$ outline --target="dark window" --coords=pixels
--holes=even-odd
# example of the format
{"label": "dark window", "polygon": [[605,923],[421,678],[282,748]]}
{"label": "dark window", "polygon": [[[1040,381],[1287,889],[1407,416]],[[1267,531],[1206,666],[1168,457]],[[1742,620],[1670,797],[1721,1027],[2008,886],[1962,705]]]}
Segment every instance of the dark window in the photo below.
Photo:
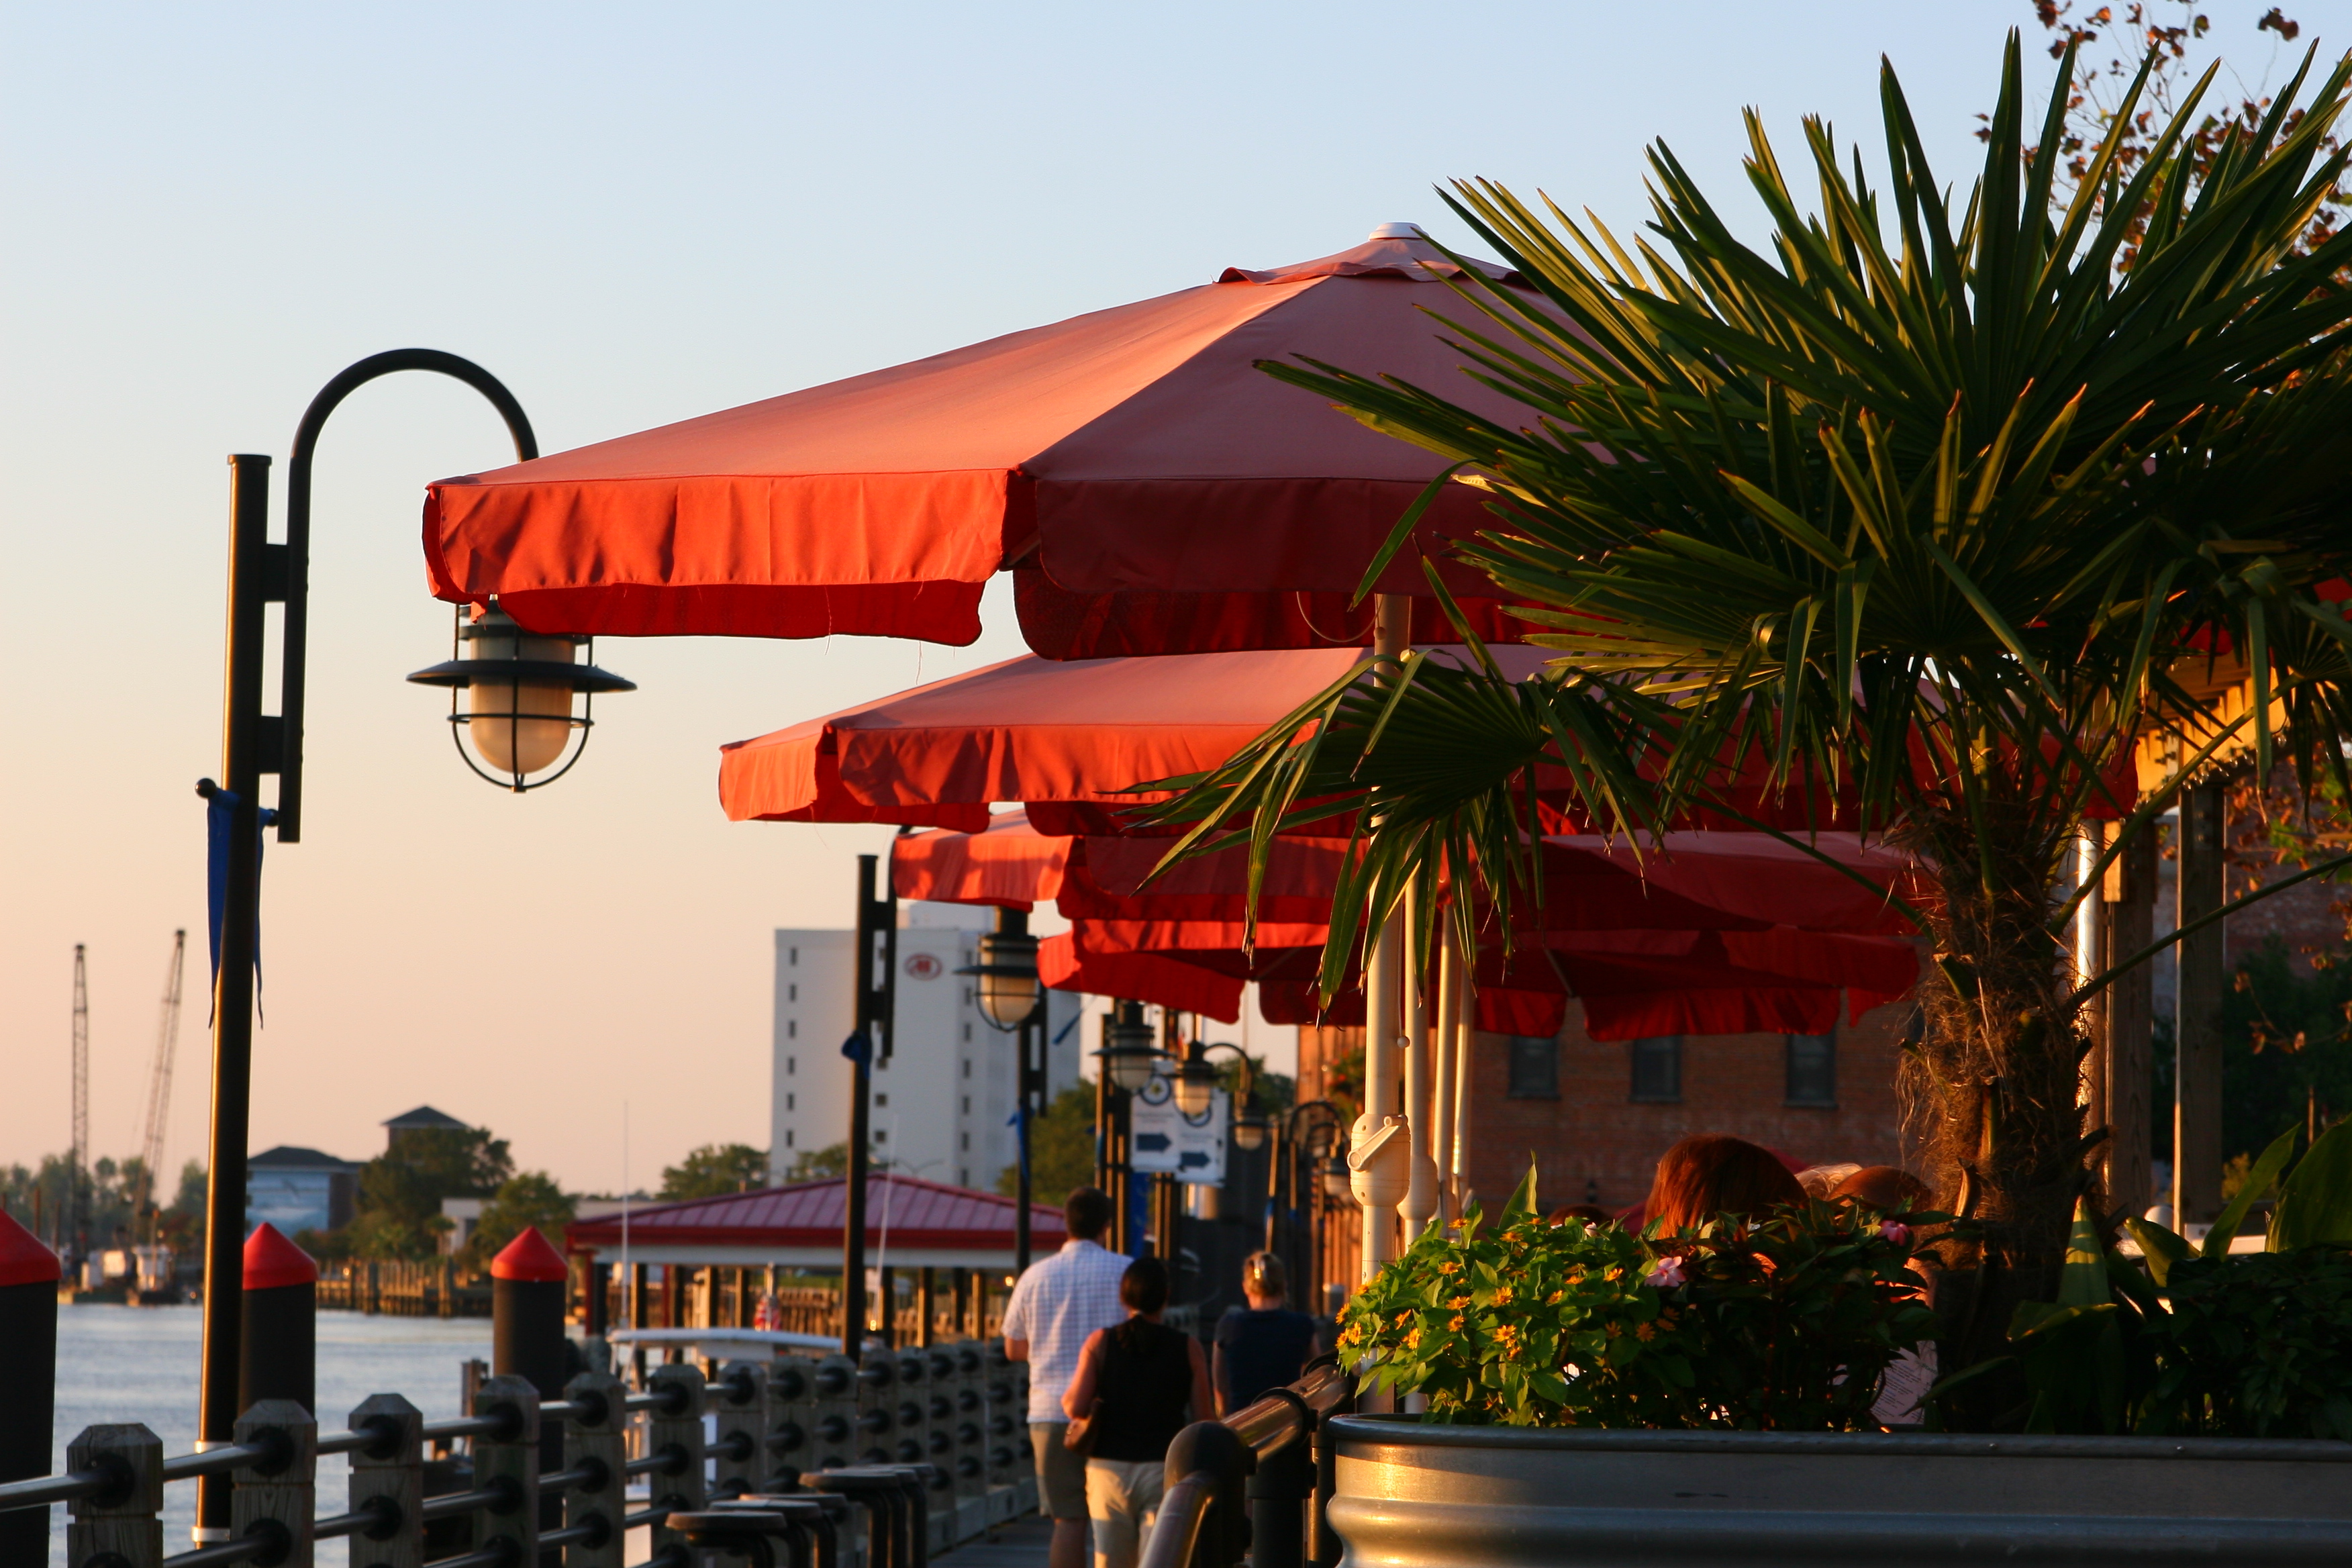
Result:
{"label": "dark window", "polygon": [[1558,1043],[1556,1037],[1511,1036],[1509,1042],[1507,1094],[1512,1098],[1557,1099],[1559,1094],[1558,1073]]}
{"label": "dark window", "polygon": [[1632,1042],[1632,1100],[1651,1102],[1678,1102],[1682,1100],[1681,1064],[1683,1040],[1681,1036],[1646,1037]]}
{"label": "dark window", "polygon": [[1786,1101],[1792,1106],[1833,1107],[1836,1103],[1836,1072],[1835,1031],[1814,1035],[1790,1035],[1786,1037]]}

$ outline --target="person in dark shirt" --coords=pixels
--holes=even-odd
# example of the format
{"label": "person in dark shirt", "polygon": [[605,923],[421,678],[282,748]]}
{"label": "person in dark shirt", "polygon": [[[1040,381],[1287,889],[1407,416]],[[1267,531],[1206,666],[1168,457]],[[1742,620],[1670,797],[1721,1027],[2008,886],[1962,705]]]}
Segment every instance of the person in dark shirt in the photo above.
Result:
{"label": "person in dark shirt", "polygon": [[1244,1260],[1243,1287],[1248,1308],[1229,1308],[1218,1323],[1215,1337],[1214,1378],[1218,1415],[1240,1409],[1267,1391],[1294,1382],[1317,1352],[1318,1325],[1309,1315],[1286,1309],[1286,1272],[1278,1256],[1260,1250]]}
{"label": "person in dark shirt", "polygon": [[1074,1379],[1064,1397],[1064,1409],[1073,1423],[1089,1421],[1086,1480],[1095,1568],[1133,1568],[1148,1542],[1162,1498],[1165,1458],[1171,1442],[1190,1419],[1209,1419],[1211,1396],[1206,1359],[1196,1338],[1160,1322],[1169,1291],[1167,1268],[1158,1258],[1144,1257],[1129,1265],[1120,1282],[1120,1299],[1131,1315],[1117,1327],[1096,1330],[1085,1342]]}

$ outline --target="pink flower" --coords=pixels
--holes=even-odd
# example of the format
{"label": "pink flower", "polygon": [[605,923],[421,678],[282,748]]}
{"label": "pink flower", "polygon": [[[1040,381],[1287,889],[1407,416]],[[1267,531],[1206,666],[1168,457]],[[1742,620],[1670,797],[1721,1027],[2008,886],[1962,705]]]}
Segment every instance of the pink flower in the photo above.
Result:
{"label": "pink flower", "polygon": [[1655,1268],[1643,1278],[1643,1282],[1653,1288],[1664,1289],[1680,1287],[1686,1283],[1681,1258],[1670,1256],[1661,1260]]}
{"label": "pink flower", "polygon": [[1878,1228],[1881,1238],[1898,1246],[1907,1246],[1911,1239],[1911,1229],[1908,1226],[1894,1220],[1882,1221]]}

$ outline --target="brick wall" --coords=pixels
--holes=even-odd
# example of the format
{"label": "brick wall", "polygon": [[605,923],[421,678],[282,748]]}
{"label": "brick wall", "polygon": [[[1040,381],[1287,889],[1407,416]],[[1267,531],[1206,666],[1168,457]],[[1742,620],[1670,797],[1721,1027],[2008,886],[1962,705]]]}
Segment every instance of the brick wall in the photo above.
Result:
{"label": "brick wall", "polygon": [[[1482,1033],[1476,1037],[1470,1117],[1473,1191],[1491,1207],[1522,1177],[1531,1152],[1538,1168],[1538,1194],[1547,1206],[1590,1201],[1615,1209],[1645,1197],[1657,1158],[1676,1140],[1696,1132],[1728,1132],[1807,1163],[1903,1163],[1894,1083],[1899,1038],[1912,1014],[1906,1003],[1881,1006],[1836,1032],[1836,1102],[1829,1107],[1786,1104],[1785,1038],[1776,1034],[1685,1037],[1679,1103],[1634,1102],[1630,1042],[1594,1042],[1583,1031],[1580,1005],[1572,1001],[1559,1041],[1557,1098],[1514,1098],[1509,1092],[1509,1039]],[[1299,1056],[1303,1098],[1320,1096],[1324,1061],[1355,1048],[1358,1030],[1301,1028]]]}

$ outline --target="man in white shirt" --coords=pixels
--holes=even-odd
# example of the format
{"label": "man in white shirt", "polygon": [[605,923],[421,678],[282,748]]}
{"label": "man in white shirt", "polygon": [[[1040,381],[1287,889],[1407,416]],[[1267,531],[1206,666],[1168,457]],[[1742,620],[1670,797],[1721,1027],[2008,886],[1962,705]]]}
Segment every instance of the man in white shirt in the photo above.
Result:
{"label": "man in white shirt", "polygon": [[1027,1422],[1037,1469],[1041,1500],[1055,1523],[1047,1568],[1086,1568],[1088,1534],[1085,1458],[1068,1449],[1064,1438],[1069,1422],[1062,1408],[1063,1394],[1073,1381],[1084,1345],[1093,1331],[1122,1322],[1128,1315],[1119,1297],[1119,1284],[1130,1259],[1098,1245],[1114,1212],[1111,1201],[1100,1189],[1087,1185],[1070,1192],[1064,1212],[1068,1238],[1056,1255],[1033,1264],[1015,1282],[1001,1325],[1008,1358],[1030,1363]]}

